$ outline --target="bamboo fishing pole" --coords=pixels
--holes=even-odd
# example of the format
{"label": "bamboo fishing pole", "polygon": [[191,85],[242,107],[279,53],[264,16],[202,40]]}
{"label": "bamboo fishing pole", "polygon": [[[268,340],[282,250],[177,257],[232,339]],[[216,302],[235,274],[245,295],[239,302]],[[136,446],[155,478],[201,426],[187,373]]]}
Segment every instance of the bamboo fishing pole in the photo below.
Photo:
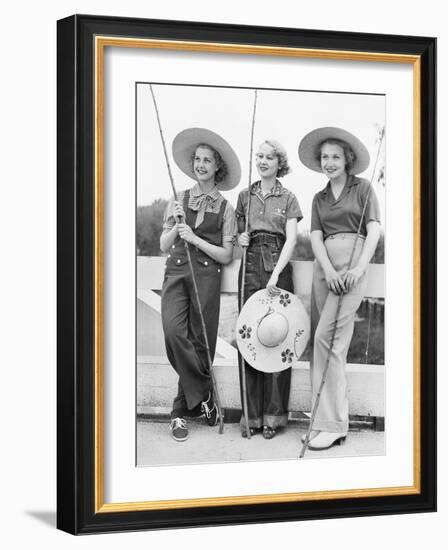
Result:
{"label": "bamboo fishing pole", "polygon": [[[253,146],[253,141],[257,99],[257,89],[254,92],[254,100],[250,144],[249,170],[248,181],[248,196],[245,217],[245,233],[248,233],[249,225],[249,212],[251,197],[251,180],[252,168]],[[243,410],[247,438],[251,438],[248,415],[247,393],[247,389],[245,367],[245,361],[241,354],[238,354],[242,388]],[[246,270],[247,246],[243,246],[243,252],[241,274],[240,303],[239,311],[241,311],[245,302],[245,282]]]}
{"label": "bamboo fishing pole", "polygon": [[[339,316],[341,310],[344,294],[342,292],[338,299],[334,325],[332,330],[329,348],[324,369],[317,393],[305,439],[302,446],[299,458],[303,458],[310,441],[310,436],[319,405],[320,399],[326,379],[331,355],[333,349]],[[368,190],[361,215],[361,217],[346,271],[345,273],[351,269],[357,242],[358,241],[364,218],[366,209],[369,199],[373,181],[379,156],[384,135],[384,128],[381,133],[375,162],[369,184]]]}
{"label": "bamboo fishing pole", "polygon": [[[214,374],[210,350],[200,299],[192,260],[188,242],[184,239],[184,244],[193,284],[194,293],[199,313],[200,321],[204,339],[209,372],[211,377],[214,398],[218,410],[219,420],[219,433],[222,434],[224,430],[223,416],[221,406],[216,380]],[[151,83],[150,85],[150,89],[154,105],[165,158],[174,198],[177,202],[178,198],[170,165],[160,119],[155,95]],[[183,221],[181,218],[179,221]]]}

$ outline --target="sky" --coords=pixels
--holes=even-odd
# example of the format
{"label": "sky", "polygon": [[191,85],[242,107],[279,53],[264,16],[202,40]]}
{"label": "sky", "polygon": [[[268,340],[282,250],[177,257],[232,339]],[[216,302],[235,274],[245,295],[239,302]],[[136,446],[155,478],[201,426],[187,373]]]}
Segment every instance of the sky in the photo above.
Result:
{"label": "sky", "polygon": [[[258,90],[254,132],[253,158],[259,144],[267,139],[276,139],[286,148],[292,172],[279,181],[297,195],[304,217],[299,226],[299,231],[309,231],[311,218],[311,206],[313,195],[327,184],[323,174],[311,171],[300,163],[297,152],[300,141],[309,131],[322,126],[334,126],[346,129],[363,141],[369,151],[371,159],[370,167],[360,176],[371,179],[378,146],[378,128],[386,125],[385,97],[380,95],[352,94],[316,91]],[[242,169],[242,179],[235,189],[222,193],[235,206],[238,193],[249,184],[250,139],[255,95],[252,89],[153,84],[171,169],[177,191],[193,186],[195,181],[182,173],[174,162],[171,151],[172,142],[179,132],[190,127],[203,127],[216,132],[229,142],[239,157]],[[137,145],[137,205],[148,205],[158,198],[170,198],[172,192],[155,110],[148,83],[138,83],[137,89],[136,127]],[[374,189],[378,196],[383,217],[385,208],[385,188],[376,182],[379,168],[384,161],[384,143],[374,178]],[[251,182],[259,179],[253,159]]]}

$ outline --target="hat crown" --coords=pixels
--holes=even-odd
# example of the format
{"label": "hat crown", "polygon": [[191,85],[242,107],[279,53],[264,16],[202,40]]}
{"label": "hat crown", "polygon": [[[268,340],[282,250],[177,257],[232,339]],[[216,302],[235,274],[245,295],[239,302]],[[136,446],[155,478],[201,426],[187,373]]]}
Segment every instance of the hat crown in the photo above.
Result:
{"label": "hat crown", "polygon": [[275,347],[281,344],[287,336],[289,331],[289,323],[286,317],[280,313],[273,311],[262,318],[258,325],[257,334],[260,343],[266,347]]}
{"label": "hat crown", "polygon": [[308,315],[304,306],[300,299],[290,291],[280,289],[280,293],[272,296],[265,287],[259,290],[250,296],[243,306],[238,317],[236,334],[237,344],[240,352],[246,362],[259,371],[267,373],[279,372],[292,367],[299,358],[306,347],[310,331]]}

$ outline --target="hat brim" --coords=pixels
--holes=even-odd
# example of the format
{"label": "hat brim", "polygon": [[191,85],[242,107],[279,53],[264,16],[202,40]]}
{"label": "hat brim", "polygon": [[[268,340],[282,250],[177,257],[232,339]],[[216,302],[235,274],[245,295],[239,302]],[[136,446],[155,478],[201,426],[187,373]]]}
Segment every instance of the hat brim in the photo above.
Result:
{"label": "hat brim", "polygon": [[[284,290],[277,296],[271,296],[265,288],[253,294],[245,303],[237,319],[236,336],[238,348],[245,361],[257,370],[267,373],[280,372],[297,364],[307,344],[310,333],[310,320],[302,301],[292,293]],[[274,313],[281,313],[288,321],[288,332],[285,338],[278,346],[266,347],[258,340],[257,333],[258,325],[270,309]]]}
{"label": "hat brim", "polygon": [[363,172],[368,168],[370,161],[370,156],[368,151],[364,144],[355,136],[349,132],[343,129],[335,127],[323,127],[314,130],[309,133],[301,140],[298,150],[298,154],[300,159],[303,164],[312,170],[319,172],[323,172],[320,161],[318,157],[318,149],[321,144],[328,139],[336,139],[344,141],[350,146],[355,154],[356,158],[349,173],[353,175],[359,174]]}
{"label": "hat brim", "polygon": [[219,153],[226,164],[228,173],[222,182],[217,183],[218,189],[224,191],[232,189],[237,186],[241,178],[241,168],[239,160],[233,149],[226,140],[217,134],[209,130],[202,128],[190,128],[182,131],[176,136],[173,142],[172,147],[173,158],[181,171],[191,178],[196,180],[192,167],[192,157],[196,149],[199,144],[205,144],[209,145]]}

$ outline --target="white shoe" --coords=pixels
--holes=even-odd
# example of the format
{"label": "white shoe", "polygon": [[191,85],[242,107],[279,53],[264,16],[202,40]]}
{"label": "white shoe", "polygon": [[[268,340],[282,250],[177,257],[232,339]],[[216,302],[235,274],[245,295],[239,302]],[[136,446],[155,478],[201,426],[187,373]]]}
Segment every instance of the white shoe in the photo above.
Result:
{"label": "white shoe", "polygon": [[180,417],[176,417],[171,419],[170,426],[171,433],[174,440],[180,442],[184,441],[188,439],[188,430],[187,423],[184,418]]}
{"label": "white shoe", "polygon": [[[320,432],[319,430],[312,430],[310,434],[309,441],[309,442],[315,438]],[[307,432],[301,436],[301,442],[304,443],[306,438]]]}
{"label": "white shoe", "polygon": [[341,445],[345,443],[347,433],[337,433],[327,432],[321,431],[312,441],[308,446],[309,449],[314,450],[323,450],[328,449],[337,444]]}

